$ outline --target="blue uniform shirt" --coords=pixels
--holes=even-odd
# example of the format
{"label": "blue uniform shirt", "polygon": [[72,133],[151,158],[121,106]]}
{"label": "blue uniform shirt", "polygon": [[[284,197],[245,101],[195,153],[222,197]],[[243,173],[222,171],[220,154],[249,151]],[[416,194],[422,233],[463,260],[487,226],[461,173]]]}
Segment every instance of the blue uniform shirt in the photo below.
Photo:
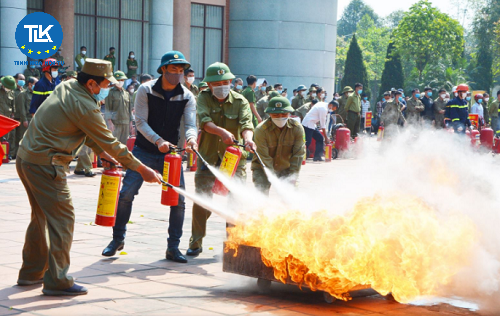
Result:
{"label": "blue uniform shirt", "polygon": [[33,94],[30,105],[30,114],[34,114],[39,107],[52,92],[55,88],[60,82],[59,76],[51,81],[49,81],[46,77],[44,72],[42,77],[35,85],[33,90]]}
{"label": "blue uniform shirt", "polygon": [[467,126],[470,126],[469,116],[468,109],[468,102],[457,97],[448,102],[446,107],[445,114],[445,118],[449,119],[453,122],[459,122]]}

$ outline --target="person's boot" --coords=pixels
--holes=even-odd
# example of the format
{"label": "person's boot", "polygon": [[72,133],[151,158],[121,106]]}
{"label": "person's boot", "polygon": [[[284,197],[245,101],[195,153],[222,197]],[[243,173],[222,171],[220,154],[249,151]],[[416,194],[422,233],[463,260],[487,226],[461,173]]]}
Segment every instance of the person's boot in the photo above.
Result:
{"label": "person's boot", "polygon": [[197,256],[201,253],[202,253],[203,248],[201,247],[194,249],[190,249],[190,248],[187,250],[186,255],[191,256]]}
{"label": "person's boot", "polygon": [[189,262],[187,260],[182,254],[179,250],[178,248],[167,248],[166,255],[166,259],[172,261],[181,263],[185,263]]}
{"label": "person's boot", "polygon": [[117,251],[119,251],[123,249],[124,247],[124,241],[117,241],[113,239],[105,249],[103,250],[102,255],[105,256],[110,257],[115,255]]}

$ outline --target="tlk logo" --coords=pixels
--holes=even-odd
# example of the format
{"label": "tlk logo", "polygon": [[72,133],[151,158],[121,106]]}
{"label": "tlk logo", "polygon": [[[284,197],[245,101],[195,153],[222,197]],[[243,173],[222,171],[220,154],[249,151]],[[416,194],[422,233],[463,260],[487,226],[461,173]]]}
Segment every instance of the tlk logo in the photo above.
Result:
{"label": "tlk logo", "polygon": [[[42,31],[42,25],[24,25],[24,28],[28,28],[29,30],[29,42],[53,42],[48,32],[54,25],[49,25],[46,29]],[[42,37],[46,36],[47,38],[45,39]],[[37,30],[38,27],[38,32]]]}

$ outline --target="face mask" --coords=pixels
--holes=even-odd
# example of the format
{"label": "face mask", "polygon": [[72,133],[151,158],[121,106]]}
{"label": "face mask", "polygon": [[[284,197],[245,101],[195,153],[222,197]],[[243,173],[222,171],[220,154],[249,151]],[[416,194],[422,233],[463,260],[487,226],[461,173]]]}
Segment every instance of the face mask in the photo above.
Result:
{"label": "face mask", "polygon": [[167,71],[164,75],[166,79],[171,85],[175,85],[175,86],[179,84],[183,78],[183,74],[176,74],[170,73]]}
{"label": "face mask", "polygon": [[135,58],[135,55],[130,55],[130,58],[133,59]]}
{"label": "face mask", "polygon": [[124,84],[124,81],[118,81],[118,83],[116,85],[117,87],[122,88]]}
{"label": "face mask", "polygon": [[469,97],[468,95],[466,98],[467,101],[470,101],[471,99],[470,95]]}
{"label": "face mask", "polygon": [[242,89],[242,85],[237,85],[236,88],[237,90],[241,90]]}
{"label": "face mask", "polygon": [[221,100],[226,98],[228,95],[230,91],[230,85],[224,85],[220,86],[216,86],[212,87],[212,93],[216,98]]}
{"label": "face mask", "polygon": [[418,94],[415,94],[416,99],[417,98],[420,98],[420,94],[416,93]]}
{"label": "face mask", "polygon": [[446,94],[442,94],[439,96],[443,99],[447,98],[446,97]]}
{"label": "face mask", "polygon": [[454,94],[455,97],[458,97],[458,93],[456,91]]}
{"label": "face mask", "polygon": [[52,71],[51,74],[52,78],[54,78],[54,79],[58,77],[58,71]]}
{"label": "face mask", "polygon": [[358,94],[361,95],[363,91],[364,90],[358,90]]}
{"label": "face mask", "polygon": [[479,98],[478,103],[482,103],[483,101],[483,99],[480,99]]}
{"label": "face mask", "polygon": [[196,77],[189,77],[188,76],[187,81],[191,84],[194,82],[195,78]]}
{"label": "face mask", "polygon": [[311,96],[313,98],[314,98],[318,95],[316,93],[312,93]]}
{"label": "face mask", "polygon": [[135,90],[134,89],[130,89],[128,90],[130,94],[133,94]]}
{"label": "face mask", "polygon": [[108,96],[109,92],[109,88],[100,88],[100,92],[97,94],[93,94],[94,98],[98,101],[102,101],[103,100]]}
{"label": "face mask", "polygon": [[25,81],[23,80],[18,80],[18,85],[22,87],[25,85]]}
{"label": "face mask", "polygon": [[288,119],[288,117],[283,117],[285,118],[272,118],[273,123],[280,128],[284,127]]}
{"label": "face mask", "polygon": [[444,100],[445,102],[449,102],[449,98],[445,98]]}
{"label": "face mask", "polygon": [[281,89],[276,91],[280,94],[282,94],[283,90],[282,91]]}
{"label": "face mask", "polygon": [[264,92],[266,89],[265,85],[264,87],[263,85],[261,88],[261,92],[262,90]]}
{"label": "face mask", "polygon": [[427,92],[427,96],[432,96],[432,92]]}
{"label": "face mask", "polygon": [[302,93],[304,92],[300,91],[299,90],[298,95],[302,96],[304,94]]}
{"label": "face mask", "polygon": [[403,97],[399,97],[398,101],[399,99],[399,102],[401,102],[403,101]]}
{"label": "face mask", "polygon": [[484,98],[484,101],[487,102],[489,101],[489,98]]}
{"label": "face mask", "polygon": [[366,101],[368,98],[366,97],[362,98]]}
{"label": "face mask", "polygon": [[324,94],[320,94],[320,98],[323,98],[321,99],[325,98],[325,94],[323,93]]}
{"label": "face mask", "polygon": [[81,51],[82,56],[83,55],[86,55],[86,51]]}

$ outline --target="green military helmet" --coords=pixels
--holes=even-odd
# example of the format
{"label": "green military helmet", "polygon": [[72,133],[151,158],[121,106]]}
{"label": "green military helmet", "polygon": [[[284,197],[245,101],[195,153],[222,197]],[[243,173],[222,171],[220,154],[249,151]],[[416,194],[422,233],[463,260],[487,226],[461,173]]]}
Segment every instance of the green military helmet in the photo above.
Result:
{"label": "green military helmet", "polygon": [[225,64],[223,63],[217,62],[212,64],[208,67],[206,71],[206,75],[203,81],[208,83],[209,82],[214,82],[234,79],[235,77],[230,71],[229,67]]}
{"label": "green military helmet", "polygon": [[299,87],[295,90],[300,91],[306,91],[307,89],[305,85],[299,85]]}
{"label": "green military helmet", "polygon": [[158,74],[162,74],[161,67],[165,65],[176,64],[180,64],[184,65],[184,70],[188,69],[191,66],[189,62],[186,60],[184,55],[179,51],[169,51],[162,56],[160,65],[157,70]]}
{"label": "green military helmet", "polygon": [[68,77],[75,78],[77,78],[77,72],[75,71],[67,71],[66,73]]}
{"label": "green military helmet", "polygon": [[309,93],[314,92],[318,91],[317,90],[316,87],[312,86],[314,87],[310,87],[309,92]]}
{"label": "green military helmet", "polygon": [[268,106],[265,110],[265,113],[271,114],[292,113],[294,110],[289,101],[287,98],[280,96],[276,97],[273,97],[269,102]]}
{"label": "green military helmet", "polygon": [[342,92],[342,94],[343,94],[347,92],[353,92],[354,90],[349,86],[345,86]]}
{"label": "green military helmet", "polygon": [[202,88],[207,87],[208,89],[208,86],[206,82],[202,81],[198,84],[199,89],[200,88]]}
{"label": "green military helmet", "polygon": [[17,86],[16,87],[16,82],[13,76],[5,76],[0,79],[1,84],[6,88],[11,90],[15,90]]}
{"label": "green military helmet", "polygon": [[118,80],[126,80],[128,79],[124,72],[122,71],[116,71],[114,74],[115,79]]}
{"label": "green military helmet", "polygon": [[275,97],[281,96],[282,95],[278,92],[274,90],[270,92],[268,98],[270,100]]}

